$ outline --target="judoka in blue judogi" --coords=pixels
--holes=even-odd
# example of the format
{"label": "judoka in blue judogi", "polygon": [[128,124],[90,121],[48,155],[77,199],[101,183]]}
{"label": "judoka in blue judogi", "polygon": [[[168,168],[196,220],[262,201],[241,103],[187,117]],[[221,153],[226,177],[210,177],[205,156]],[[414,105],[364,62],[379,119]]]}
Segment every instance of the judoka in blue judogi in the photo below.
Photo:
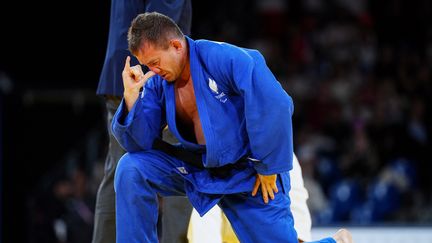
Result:
{"label": "judoka in blue judogi", "polygon": [[[112,128],[117,140],[128,152],[119,161],[115,178],[116,204],[117,242],[157,242],[158,194],[162,196],[187,196],[196,210],[203,215],[217,203],[223,209],[241,242],[297,242],[297,236],[294,229],[288,193],[290,189],[289,171],[292,167],[293,137],[291,118],[294,108],[292,99],[283,89],[267,66],[263,57],[258,51],[239,47],[226,43],[192,39],[183,35],[175,24],[168,17],[155,13],[138,15],[129,31],[129,48],[142,64],[147,65],[151,71],[144,75],[139,66],[130,67],[128,58],[123,75],[125,89],[124,98],[113,120]],[[162,129],[167,125],[180,143],[178,148],[200,155],[202,166],[196,166],[155,148],[153,143],[160,138]],[[268,178],[274,178],[274,182],[262,187]],[[331,237],[320,242],[335,242]],[[253,197],[252,189],[261,191]],[[138,88],[145,83],[141,92]]]}

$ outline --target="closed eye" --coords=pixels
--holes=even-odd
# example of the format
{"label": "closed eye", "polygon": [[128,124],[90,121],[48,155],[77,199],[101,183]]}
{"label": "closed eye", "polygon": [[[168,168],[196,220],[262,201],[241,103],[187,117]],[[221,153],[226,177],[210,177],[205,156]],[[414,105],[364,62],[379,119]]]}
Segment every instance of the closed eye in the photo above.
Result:
{"label": "closed eye", "polygon": [[153,61],[149,63],[148,66],[153,67],[157,65],[158,65],[158,61]]}

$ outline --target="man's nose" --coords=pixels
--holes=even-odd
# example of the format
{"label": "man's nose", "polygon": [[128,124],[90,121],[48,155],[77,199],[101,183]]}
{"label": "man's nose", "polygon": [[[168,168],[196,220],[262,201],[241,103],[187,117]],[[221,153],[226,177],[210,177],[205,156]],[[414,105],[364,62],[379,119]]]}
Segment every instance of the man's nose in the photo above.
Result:
{"label": "man's nose", "polygon": [[150,70],[157,74],[159,74],[161,70],[159,68],[155,67],[149,67]]}

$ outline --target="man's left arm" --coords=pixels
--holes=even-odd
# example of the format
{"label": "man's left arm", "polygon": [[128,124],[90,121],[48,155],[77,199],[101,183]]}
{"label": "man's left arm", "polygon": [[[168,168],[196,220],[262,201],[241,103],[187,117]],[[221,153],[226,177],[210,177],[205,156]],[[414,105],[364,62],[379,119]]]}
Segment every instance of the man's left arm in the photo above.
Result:
{"label": "man's left arm", "polygon": [[267,203],[269,198],[274,200],[274,194],[278,192],[276,184],[277,174],[288,171],[292,169],[293,149],[292,115],[294,109],[292,99],[285,91],[267,66],[263,57],[258,51],[238,49],[233,51],[235,55],[232,55],[231,61],[233,86],[244,99],[245,114],[247,131],[251,147],[252,157],[258,160],[255,164],[255,168],[258,172],[257,179],[252,194],[256,195],[258,189],[261,189],[264,201]]}

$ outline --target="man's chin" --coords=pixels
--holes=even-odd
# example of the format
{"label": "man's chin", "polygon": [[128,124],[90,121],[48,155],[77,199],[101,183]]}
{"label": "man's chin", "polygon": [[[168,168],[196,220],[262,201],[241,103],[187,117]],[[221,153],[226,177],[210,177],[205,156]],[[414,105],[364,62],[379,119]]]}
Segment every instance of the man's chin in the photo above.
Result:
{"label": "man's chin", "polygon": [[164,79],[168,82],[173,82],[177,79],[175,78],[173,78],[172,75],[166,75],[162,78]]}

